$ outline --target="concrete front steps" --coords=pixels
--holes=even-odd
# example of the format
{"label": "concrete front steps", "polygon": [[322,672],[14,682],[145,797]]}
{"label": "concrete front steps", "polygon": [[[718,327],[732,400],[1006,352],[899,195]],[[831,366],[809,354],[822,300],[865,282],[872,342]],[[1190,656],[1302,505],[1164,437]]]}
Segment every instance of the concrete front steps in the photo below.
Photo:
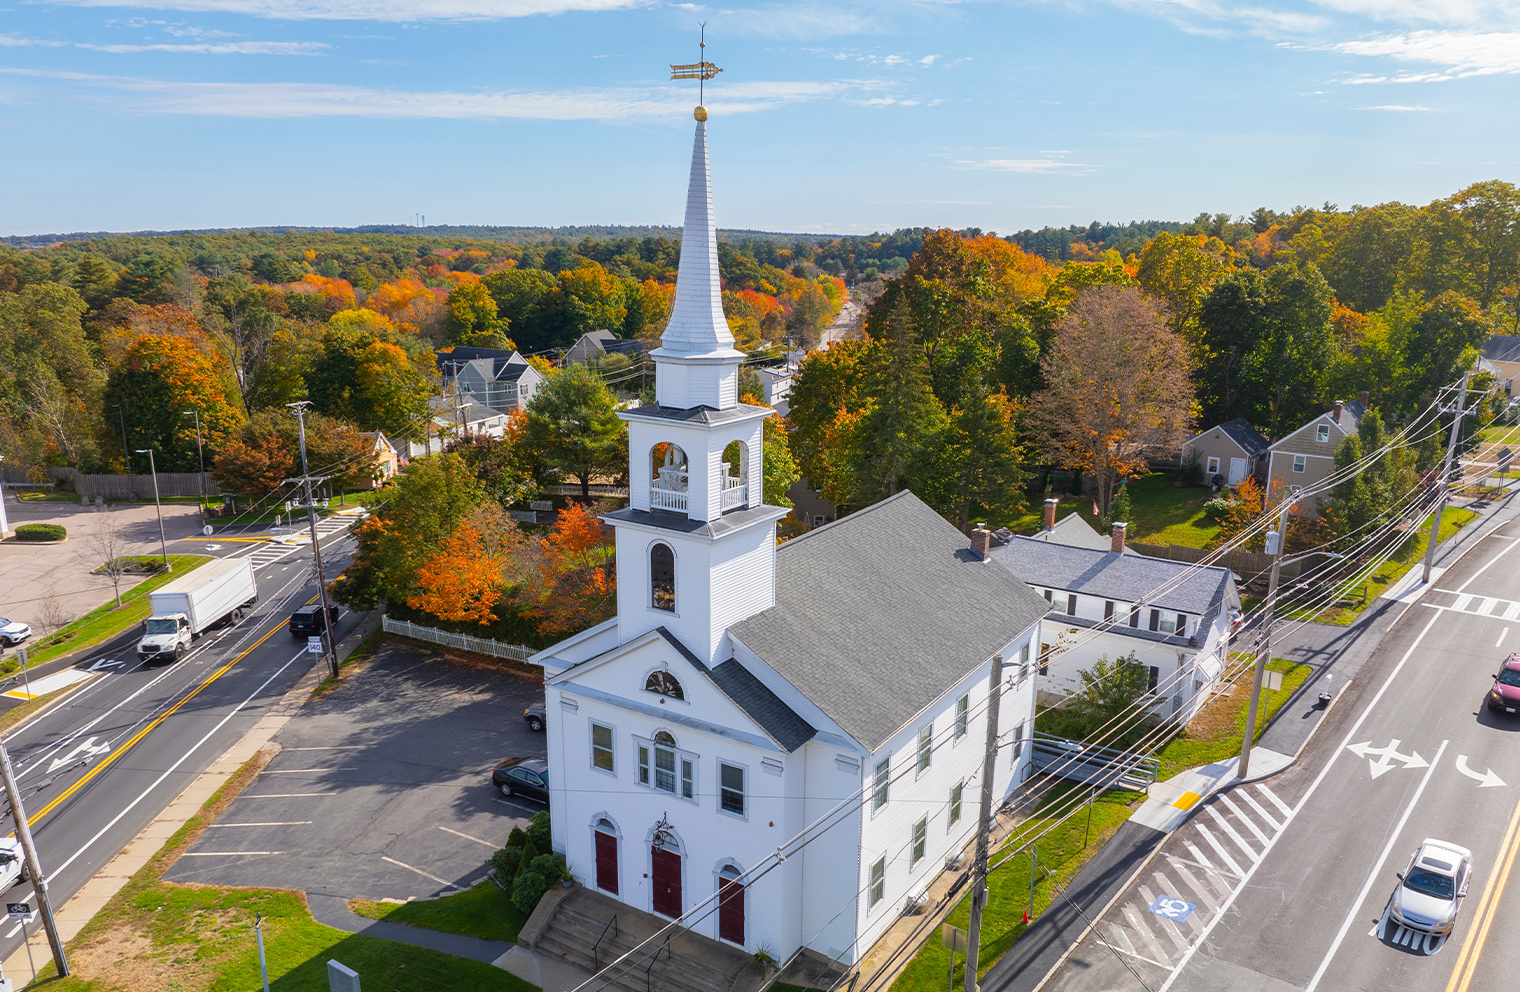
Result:
{"label": "concrete front steps", "polygon": [[[609,984],[604,987],[625,992],[755,992],[765,978],[750,953],[677,926],[661,934],[670,921],[635,909],[577,884],[568,890],[550,890],[519,935],[519,945],[560,960],[586,973],[596,973],[598,962],[605,971],[598,977]],[[608,967],[626,953],[630,955],[615,967]],[[615,928],[608,927],[615,916]]]}

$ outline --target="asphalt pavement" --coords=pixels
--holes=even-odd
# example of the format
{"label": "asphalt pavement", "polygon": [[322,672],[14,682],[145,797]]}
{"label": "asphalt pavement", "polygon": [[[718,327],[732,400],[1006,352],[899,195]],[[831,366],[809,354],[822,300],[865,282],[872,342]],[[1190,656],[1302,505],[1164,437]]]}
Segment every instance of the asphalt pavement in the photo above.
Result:
{"label": "asphalt pavement", "polygon": [[[1520,839],[1520,715],[1490,714],[1483,701],[1499,661],[1520,639],[1520,586],[1520,522],[1510,519],[1473,536],[1470,551],[1394,621],[1293,768],[1265,783],[1237,787],[1216,797],[1167,840],[1136,883],[1043,987],[1046,992],[1133,990],[1192,992],[1335,992],[1446,989],[1450,992],[1497,992],[1513,988],[1520,970],[1520,931],[1503,904]],[[1477,870],[1451,939],[1433,939],[1381,922],[1385,906],[1411,853],[1425,836],[1441,838],[1472,849]]]}

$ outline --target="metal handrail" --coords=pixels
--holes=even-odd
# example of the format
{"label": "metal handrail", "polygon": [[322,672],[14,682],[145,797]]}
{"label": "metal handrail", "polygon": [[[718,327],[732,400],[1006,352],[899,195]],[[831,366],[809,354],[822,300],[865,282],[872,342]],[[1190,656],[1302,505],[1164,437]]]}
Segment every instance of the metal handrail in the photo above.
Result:
{"label": "metal handrail", "polygon": [[652,984],[652,968],[658,960],[661,951],[665,952],[668,960],[671,955],[669,946],[674,933],[667,933],[664,940],[651,956],[645,970],[646,978],[646,989],[650,992],[654,992]]}
{"label": "metal handrail", "polygon": [[600,945],[607,935],[609,928],[615,940],[618,935],[617,924],[617,916],[615,913],[605,928],[593,948],[594,971],[600,971],[599,958],[599,949]]}

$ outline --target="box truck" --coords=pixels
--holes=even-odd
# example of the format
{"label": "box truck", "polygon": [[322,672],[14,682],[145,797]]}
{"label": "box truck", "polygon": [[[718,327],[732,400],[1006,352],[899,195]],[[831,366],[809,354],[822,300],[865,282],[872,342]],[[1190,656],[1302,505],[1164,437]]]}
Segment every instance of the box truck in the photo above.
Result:
{"label": "box truck", "polygon": [[173,580],[149,594],[152,615],[145,621],[143,634],[137,646],[137,654],[140,660],[169,659],[178,660],[202,632],[228,617],[240,617],[244,609],[256,601],[257,593],[252,563],[246,559],[224,559],[208,563],[181,577]]}

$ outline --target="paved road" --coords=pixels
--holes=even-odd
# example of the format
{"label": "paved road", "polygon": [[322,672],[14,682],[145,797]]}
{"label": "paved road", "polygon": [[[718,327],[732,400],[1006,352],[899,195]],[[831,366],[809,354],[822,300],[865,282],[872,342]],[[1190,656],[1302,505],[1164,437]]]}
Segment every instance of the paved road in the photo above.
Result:
{"label": "paved road", "polygon": [[[1344,992],[1446,989],[1450,992],[1497,992],[1515,987],[1520,968],[1520,934],[1507,885],[1520,836],[1520,716],[1491,715],[1483,704],[1490,677],[1508,648],[1520,649],[1520,520],[1492,532],[1399,619],[1336,707],[1298,765],[1265,783],[1238,787],[1221,795],[1169,838],[1138,884],[1099,924],[1102,941],[1089,937],[1044,988],[1051,992],[1149,989],[1182,992]],[[1469,897],[1450,941],[1429,940],[1378,922],[1401,871],[1420,840],[1433,835],[1472,849],[1477,868]],[[1150,910],[1163,897],[1194,907],[1176,922]]]}
{"label": "paved road", "polygon": [[[7,738],[55,906],[62,905],[311,668],[314,657],[300,650],[283,628],[292,608],[315,597],[309,546],[291,546],[272,553],[262,544],[226,542],[206,551],[254,558],[260,598],[253,612],[233,627],[208,633],[182,662],[163,666],[145,666],[128,650],[85,659],[75,669],[92,671],[89,681],[9,734]],[[323,540],[324,561],[331,561],[332,575],[346,564],[350,537],[337,533],[348,521],[327,523],[331,536]],[[0,931],[0,960],[21,944],[20,925],[7,923]],[[37,903],[28,883],[6,892],[4,901]],[[340,638],[357,620],[345,615],[338,631]]]}

